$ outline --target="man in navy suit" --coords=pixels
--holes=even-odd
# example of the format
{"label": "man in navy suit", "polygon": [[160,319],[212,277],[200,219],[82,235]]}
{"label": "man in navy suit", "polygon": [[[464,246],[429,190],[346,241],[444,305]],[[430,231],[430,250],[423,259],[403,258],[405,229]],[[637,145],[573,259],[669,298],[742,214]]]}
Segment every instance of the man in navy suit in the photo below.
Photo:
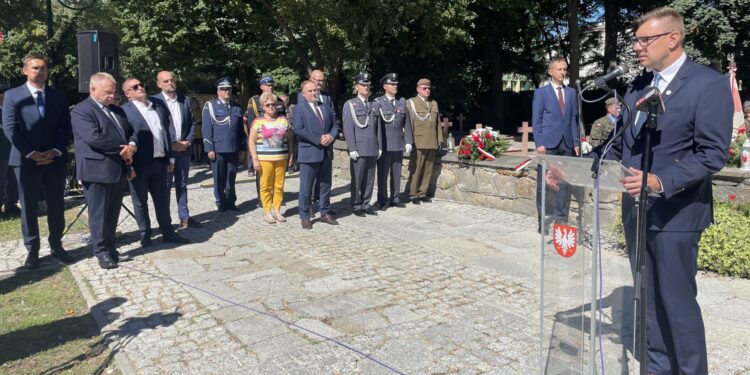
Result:
{"label": "man in navy suit", "polygon": [[[550,78],[550,83],[535,90],[533,97],[532,116],[532,125],[537,154],[572,156],[579,153],[578,121],[575,90],[564,85],[564,80],[567,74],[567,61],[561,57],[555,57],[549,62],[548,71]],[[555,221],[563,223],[567,222],[569,207],[569,196],[566,184],[561,184],[558,191],[553,193],[554,197],[546,201],[553,202],[552,211]],[[548,223],[543,222],[546,214],[541,212],[541,199],[543,186],[541,172],[541,167],[537,167],[537,188],[536,201],[538,216],[538,233],[546,232]]]}
{"label": "man in navy suit", "polygon": [[307,80],[301,84],[301,95],[304,99],[295,107],[293,125],[295,136],[299,138],[298,161],[300,168],[299,211],[302,228],[307,229],[312,229],[310,208],[312,191],[315,179],[320,182],[320,190],[319,208],[321,217],[319,221],[333,225],[339,224],[330,212],[330,197],[332,178],[332,165],[333,153],[332,146],[338,133],[332,113],[329,108],[318,101],[319,90],[315,82]]}
{"label": "man in navy suit", "polygon": [[[652,86],[658,87],[662,94],[665,112],[659,116],[651,137],[652,163],[647,182],[649,194],[646,224],[648,298],[647,309],[647,372],[655,374],[708,374],[705,335],[701,311],[696,299],[697,289],[696,281],[698,244],[702,231],[712,223],[712,192],[711,175],[724,168],[732,130],[733,105],[728,78],[687,58],[683,49],[685,30],[682,16],[672,8],[658,8],[641,16],[637,21],[633,47],[642,66],[650,71],[634,79],[627,91],[624,101],[634,108],[637,100]],[[627,191],[622,200],[622,215],[628,248],[632,261],[636,243],[636,198],[640,192],[642,173],[639,169],[644,149],[644,133],[646,113],[635,111],[634,118],[620,120],[634,122],[616,142],[610,158],[619,159],[634,175],[623,179],[623,184]]]}
{"label": "man in navy suit", "polygon": [[171,72],[167,71],[162,71],[157,74],[156,82],[161,92],[154,97],[162,100],[167,106],[170,112],[171,121],[169,125],[169,131],[172,142],[171,149],[174,160],[174,171],[168,175],[168,183],[174,186],[178,209],[178,214],[181,228],[196,227],[201,227],[200,223],[189,216],[187,187],[190,163],[191,145],[193,141],[195,128],[195,121],[191,106],[191,101],[189,97],[177,92],[176,87],[176,82]]}
{"label": "man in navy suit", "polygon": [[119,260],[119,254],[115,247],[115,235],[126,179],[135,177],[135,171],[130,168],[134,154],[137,150],[137,140],[124,112],[121,108],[113,104],[116,92],[116,81],[109,73],[98,72],[90,77],[90,97],[77,104],[72,112],[71,117],[76,152],[75,156],[77,177],[82,183],[88,207],[90,235],[92,251],[97,258],[101,268],[106,269],[116,268]]}
{"label": "man in navy suit", "polygon": [[130,180],[131,194],[135,216],[140,232],[140,244],[145,247],[150,245],[152,234],[148,209],[148,193],[152,196],[156,216],[163,242],[168,243],[187,243],[189,240],[176,234],[171,224],[171,218],[169,210],[169,187],[167,179],[168,174],[174,170],[174,160],[171,149],[171,138],[169,134],[170,113],[164,102],[156,98],[148,99],[146,94],[144,85],[137,79],[131,78],[124,81],[122,88],[125,95],[129,101],[122,106],[129,123],[133,129],[139,148],[134,154],[132,166],[135,171],[135,177]]}
{"label": "man in navy suit", "polygon": [[38,204],[43,191],[47,202],[49,235],[48,239],[52,255],[64,263],[70,263],[72,259],[63,248],[61,240],[64,227],[64,191],[66,180],[66,170],[67,150],[71,136],[71,125],[67,102],[62,91],[50,88],[46,84],[48,73],[47,61],[43,56],[32,55],[23,59],[22,73],[27,77],[27,83],[6,92],[3,105],[3,125],[5,134],[12,145],[9,162],[15,172],[22,209],[21,215],[24,244],[28,252],[24,266],[31,269],[39,266],[38,255],[41,244],[37,219]]}
{"label": "man in navy suit", "polygon": [[[9,140],[5,137],[3,133],[0,137],[0,204],[4,204],[4,209],[3,214],[7,215],[20,215],[20,210],[16,205],[18,198],[18,193],[16,179],[12,169],[8,168],[8,164],[11,150],[11,145]],[[9,87],[0,83],[0,126],[2,126],[2,107],[4,99],[4,93]]]}

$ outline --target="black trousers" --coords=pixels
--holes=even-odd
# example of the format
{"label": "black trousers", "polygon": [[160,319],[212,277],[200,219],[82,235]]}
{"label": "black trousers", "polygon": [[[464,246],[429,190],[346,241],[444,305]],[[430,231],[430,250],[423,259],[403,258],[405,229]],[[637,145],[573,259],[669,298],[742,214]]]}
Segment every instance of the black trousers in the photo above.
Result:
{"label": "black trousers", "polygon": [[155,159],[152,163],[135,169],[136,173],[136,177],[130,181],[131,193],[131,197],[134,209],[135,218],[139,228],[141,238],[146,237],[151,235],[151,224],[149,216],[148,201],[148,195],[151,195],[158,224],[162,234],[172,233],[173,229],[171,225],[171,217],[169,209],[169,190],[167,168],[167,160],[161,160]]}
{"label": "black trousers", "polygon": [[217,153],[215,159],[211,163],[214,185],[214,195],[217,206],[234,204],[236,201],[235,184],[237,171],[238,167],[239,157],[238,153]]}
{"label": "black trousers", "polygon": [[66,173],[65,164],[62,159],[58,158],[52,163],[44,166],[39,166],[31,160],[23,160],[21,167],[13,167],[18,185],[18,191],[22,209],[21,217],[23,238],[26,249],[31,253],[38,253],[40,246],[40,238],[37,218],[38,214],[38,205],[43,193],[47,204],[47,217],[49,233],[48,241],[51,248],[62,248],[61,239],[65,224],[64,213],[64,192],[66,180]]}
{"label": "black trousers", "polygon": [[126,181],[126,177],[123,172],[119,181],[115,183],[102,183],[82,181],[86,200],[88,205],[90,235],[92,248],[92,252],[97,256],[102,256],[115,251],[115,233],[121,208]]}
{"label": "black trousers", "polygon": [[[557,192],[549,188],[546,192],[546,212],[542,214],[542,189],[546,187],[541,165],[540,164],[537,169],[536,204],[538,216],[538,222],[541,226],[545,216],[552,214],[555,221],[559,223],[566,223],[569,215],[570,201],[570,196],[567,183],[561,183]],[[557,148],[546,148],[545,155],[574,156],[574,150],[565,146],[562,140]],[[543,223],[546,225],[549,223]]]}
{"label": "black trousers", "polygon": [[385,151],[377,161],[377,179],[378,189],[377,202],[381,205],[399,203],[400,185],[402,169],[403,155],[403,151]]}

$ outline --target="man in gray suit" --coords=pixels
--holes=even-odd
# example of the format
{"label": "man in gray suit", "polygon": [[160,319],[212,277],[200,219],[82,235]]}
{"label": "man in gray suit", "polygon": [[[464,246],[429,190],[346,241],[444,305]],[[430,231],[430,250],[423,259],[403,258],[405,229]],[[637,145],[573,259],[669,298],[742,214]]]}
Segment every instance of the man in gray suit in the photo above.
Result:
{"label": "man in gray suit", "polygon": [[355,216],[363,217],[367,214],[372,215],[377,215],[370,205],[374,184],[376,163],[382,152],[381,141],[378,132],[377,120],[373,111],[374,103],[369,99],[370,91],[370,73],[361,73],[355,77],[355,87],[358,95],[346,102],[343,109],[343,129],[350,157],[351,182],[351,200]]}
{"label": "man in gray suit", "polygon": [[385,211],[389,206],[406,207],[399,199],[403,152],[411,153],[413,140],[411,123],[407,112],[405,98],[397,96],[398,88],[398,77],[396,73],[389,73],[382,77],[380,81],[383,86],[385,94],[374,101],[373,111],[378,123],[378,127],[383,153],[377,162],[378,196],[377,195],[378,209]]}

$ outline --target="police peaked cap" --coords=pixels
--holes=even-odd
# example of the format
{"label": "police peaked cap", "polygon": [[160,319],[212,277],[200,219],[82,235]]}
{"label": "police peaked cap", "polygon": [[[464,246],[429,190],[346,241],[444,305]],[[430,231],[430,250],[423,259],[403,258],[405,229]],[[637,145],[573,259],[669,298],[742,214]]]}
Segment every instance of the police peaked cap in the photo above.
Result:
{"label": "police peaked cap", "polygon": [[385,75],[380,79],[381,84],[398,84],[398,77],[396,73],[389,73]]}
{"label": "police peaked cap", "polygon": [[371,80],[371,75],[368,73],[361,73],[354,77],[355,84],[366,85],[370,85],[371,83],[370,78]]}

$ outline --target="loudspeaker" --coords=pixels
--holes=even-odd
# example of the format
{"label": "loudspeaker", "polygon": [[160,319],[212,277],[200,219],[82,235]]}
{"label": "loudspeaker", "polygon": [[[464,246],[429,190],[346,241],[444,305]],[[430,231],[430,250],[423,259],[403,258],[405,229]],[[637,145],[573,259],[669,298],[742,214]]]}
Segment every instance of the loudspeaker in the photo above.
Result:
{"label": "loudspeaker", "polygon": [[117,34],[92,30],[87,31],[82,31],[77,33],[78,52],[78,85],[79,93],[89,93],[89,83],[91,75],[98,72],[105,72],[113,75],[115,79],[119,78],[119,63],[118,40]]}

